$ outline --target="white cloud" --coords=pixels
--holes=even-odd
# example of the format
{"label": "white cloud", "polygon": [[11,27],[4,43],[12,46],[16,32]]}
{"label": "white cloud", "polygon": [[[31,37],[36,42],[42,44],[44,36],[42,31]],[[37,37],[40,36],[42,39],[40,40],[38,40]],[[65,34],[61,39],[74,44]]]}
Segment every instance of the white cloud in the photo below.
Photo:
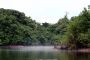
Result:
{"label": "white cloud", "polygon": [[79,14],[80,12],[81,11],[82,11],[84,7],[86,7],[90,4],[90,0],[0,0],[0,8],[13,9],[18,10],[25,13],[27,16],[30,16],[38,22],[42,22],[41,23],[43,22],[56,23],[58,20],[59,19],[65,15],[67,11],[68,13],[68,17],[74,16]]}

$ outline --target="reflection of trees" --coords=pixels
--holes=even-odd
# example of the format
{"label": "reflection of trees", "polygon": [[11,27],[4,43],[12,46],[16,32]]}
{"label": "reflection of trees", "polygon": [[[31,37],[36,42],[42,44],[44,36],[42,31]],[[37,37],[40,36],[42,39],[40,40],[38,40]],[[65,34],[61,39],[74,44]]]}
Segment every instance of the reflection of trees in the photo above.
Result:
{"label": "reflection of trees", "polygon": [[36,51],[32,52],[26,51],[8,51],[0,50],[0,60],[34,60],[38,59],[36,60],[41,59],[51,59],[64,60],[90,60],[90,53],[86,53],[74,52],[66,52],[68,51],[64,52],[66,51],[58,52],[46,52],[40,51],[42,52],[38,51],[34,52]]}
{"label": "reflection of trees", "polygon": [[59,59],[57,60],[73,60],[74,56],[73,58],[72,53],[65,52],[61,52],[61,54],[58,54],[57,58]]}
{"label": "reflection of trees", "polygon": [[61,54],[58,54],[57,58],[59,59],[57,60],[90,60],[90,53],[86,53],[74,52],[61,52]]}
{"label": "reflection of trees", "polygon": [[90,60],[90,54],[88,53],[84,53],[78,52],[73,54],[74,56],[74,60]]}

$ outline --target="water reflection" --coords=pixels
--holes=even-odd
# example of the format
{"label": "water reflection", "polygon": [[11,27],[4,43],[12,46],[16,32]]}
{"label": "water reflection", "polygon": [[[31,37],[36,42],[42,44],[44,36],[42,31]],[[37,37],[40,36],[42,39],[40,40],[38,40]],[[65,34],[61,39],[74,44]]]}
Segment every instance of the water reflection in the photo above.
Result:
{"label": "water reflection", "polygon": [[[0,49],[0,60],[50,60],[51,59],[51,60],[90,60],[90,53],[80,53],[80,52],[66,52],[66,51],[59,51],[57,50],[57,51],[55,50],[55,51],[53,51],[51,50],[51,46],[50,49],[47,49],[52,51],[47,51],[46,49],[45,51],[41,51],[41,50],[40,51],[35,51],[35,50],[33,51],[33,50],[30,50],[31,51],[27,50],[27,47],[23,47],[22,50],[21,49],[18,49],[16,48],[16,50],[15,49]],[[25,49],[24,51],[23,49]],[[29,49],[29,47],[28,48]],[[36,50],[38,50],[36,49]],[[30,47],[31,48],[31,47]],[[53,50],[54,50],[54,49]],[[26,50],[26,51],[25,51]]]}

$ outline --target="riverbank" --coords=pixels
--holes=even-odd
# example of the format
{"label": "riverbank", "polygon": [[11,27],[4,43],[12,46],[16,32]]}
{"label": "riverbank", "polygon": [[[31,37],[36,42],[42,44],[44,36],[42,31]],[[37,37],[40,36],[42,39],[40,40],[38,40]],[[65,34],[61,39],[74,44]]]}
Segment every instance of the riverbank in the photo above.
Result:
{"label": "riverbank", "polygon": [[90,48],[84,48],[76,50],[79,52],[83,52],[90,53]]}
{"label": "riverbank", "polygon": [[[76,49],[68,49],[65,47],[62,48],[61,46],[53,46],[51,47],[57,50],[67,51],[80,52],[90,53],[90,48],[86,48]],[[48,47],[48,48],[52,46],[41,46],[42,45],[38,46],[29,46],[17,45],[9,45],[7,46],[0,46],[2,48],[19,48],[28,47],[32,47],[36,48],[40,47],[41,48],[45,47],[46,50],[47,48]]]}
{"label": "riverbank", "polygon": [[90,53],[90,48],[83,48],[73,49],[69,49],[65,46],[61,47],[63,46],[54,46],[55,49],[68,51],[81,52]]}

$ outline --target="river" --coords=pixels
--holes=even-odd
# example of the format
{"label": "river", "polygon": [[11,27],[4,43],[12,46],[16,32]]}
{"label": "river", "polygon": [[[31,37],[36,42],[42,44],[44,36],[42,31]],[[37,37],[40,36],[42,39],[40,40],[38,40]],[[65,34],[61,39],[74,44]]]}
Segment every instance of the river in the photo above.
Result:
{"label": "river", "polygon": [[10,47],[0,47],[0,60],[90,60],[90,53],[84,53],[72,51],[66,51],[54,49],[54,46],[10,46],[12,47],[8,46]]}

